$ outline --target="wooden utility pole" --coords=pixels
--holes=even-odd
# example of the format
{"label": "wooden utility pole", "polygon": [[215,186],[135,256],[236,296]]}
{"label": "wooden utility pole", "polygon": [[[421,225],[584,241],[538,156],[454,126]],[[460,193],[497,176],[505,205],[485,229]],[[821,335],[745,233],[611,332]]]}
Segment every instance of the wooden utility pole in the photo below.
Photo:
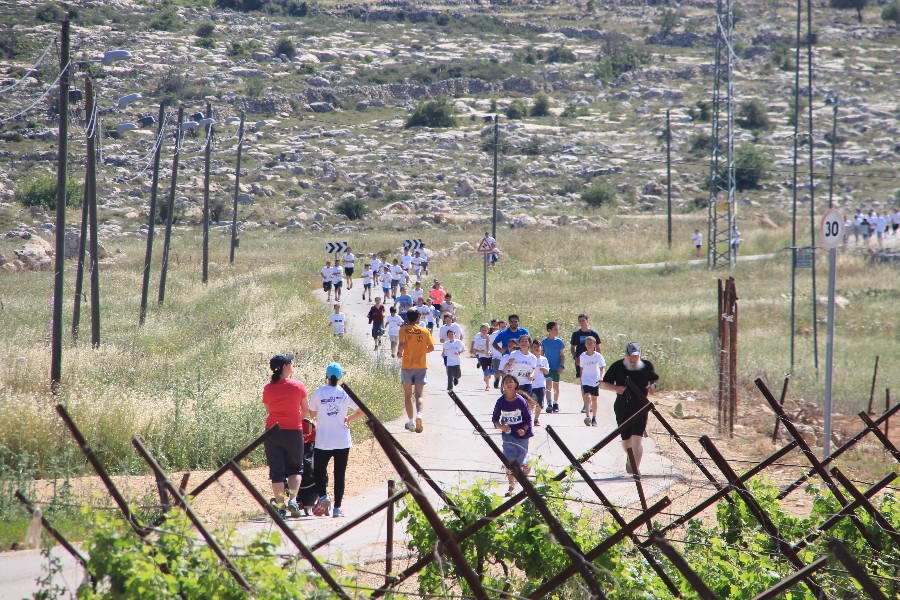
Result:
{"label": "wooden utility pole", "polygon": [[493,144],[493,194],[492,217],[492,237],[496,239],[497,233],[496,229],[497,219],[497,197],[498,175],[499,118],[499,114],[494,114],[494,121]]}
{"label": "wooden utility pole", "polygon": [[666,114],[666,152],[667,174],[667,237],[669,250],[672,246],[672,214],[671,191],[671,138],[670,111],[668,108]]}
{"label": "wooden utility pole", "polygon": [[175,198],[177,187],[177,178],[180,155],[182,148],[182,127],[184,108],[179,106],[176,128],[175,143],[175,151],[173,161],[170,190],[167,206],[166,224],[160,280],[160,284],[158,294],[158,303],[162,304],[164,301],[168,264]]}
{"label": "wooden utility pole", "polygon": [[[97,133],[99,129],[99,113],[93,121],[93,125],[87,133],[88,142],[86,168],[90,186],[88,214],[90,235],[90,267],[91,281],[90,285],[91,295],[91,344],[93,348],[98,348],[100,344],[100,304],[98,240],[97,193],[96,179]],[[92,82],[89,77],[86,82],[85,94],[91,104],[91,115],[96,108]]]}
{"label": "wooden utility pole", "polygon": [[52,314],[51,357],[51,392],[58,395],[61,379],[63,300],[65,255],[65,227],[67,191],[67,149],[68,127],[68,107],[70,80],[70,23],[68,14],[62,22],[60,57],[60,69],[58,110],[59,114],[56,210],[55,232],[56,236],[54,276],[54,289]]}
{"label": "wooden utility pole", "polygon": [[[86,253],[88,230],[88,209],[90,202],[90,190],[91,178],[86,169],[85,176],[81,223],[74,296],[73,315],[71,330],[72,344],[76,345],[80,325],[81,303],[83,291],[84,265]],[[91,127],[94,126],[94,103],[92,97],[87,97],[86,102],[86,146],[90,146],[87,142]],[[90,77],[86,77],[86,89]]]}
{"label": "wooden utility pole", "polygon": [[154,157],[148,225],[147,239],[140,308],[139,324],[143,325],[146,315],[153,244],[155,233],[155,223],[157,208],[157,200],[161,151],[163,146],[163,133],[165,113],[165,103],[161,102],[158,121],[157,142]]}
{"label": "wooden utility pole", "polygon": [[[206,284],[208,280],[209,244],[209,217],[210,166],[211,160],[211,147],[213,132],[213,126],[211,122],[207,127],[207,139],[205,151],[204,180],[204,184],[202,240],[202,283]],[[212,119],[211,103],[207,101],[206,112],[206,117]]]}
{"label": "wooden utility pole", "polygon": [[237,233],[237,222],[238,198],[240,191],[240,178],[244,128],[245,112],[241,110],[238,137],[236,169],[232,219],[230,253],[230,264],[233,264],[235,259],[235,250],[238,244]]}

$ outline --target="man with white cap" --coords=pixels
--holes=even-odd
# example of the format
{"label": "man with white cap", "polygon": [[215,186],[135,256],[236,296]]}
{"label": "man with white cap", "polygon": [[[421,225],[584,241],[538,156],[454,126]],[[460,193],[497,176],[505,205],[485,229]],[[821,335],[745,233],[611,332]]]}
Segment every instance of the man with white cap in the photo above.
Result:
{"label": "man with white cap", "polygon": [[[650,361],[641,359],[641,346],[636,342],[629,342],[626,347],[625,357],[611,364],[603,377],[601,388],[617,393],[614,408],[616,420],[619,426],[641,409],[644,404],[643,399],[637,397],[626,385],[629,378],[642,390],[646,389],[647,395],[655,393],[659,377]],[[635,468],[639,467],[643,453],[642,440],[646,434],[647,414],[645,413],[621,433],[623,447],[627,453],[630,448],[634,457]],[[626,457],[626,473],[632,473],[631,463]]]}

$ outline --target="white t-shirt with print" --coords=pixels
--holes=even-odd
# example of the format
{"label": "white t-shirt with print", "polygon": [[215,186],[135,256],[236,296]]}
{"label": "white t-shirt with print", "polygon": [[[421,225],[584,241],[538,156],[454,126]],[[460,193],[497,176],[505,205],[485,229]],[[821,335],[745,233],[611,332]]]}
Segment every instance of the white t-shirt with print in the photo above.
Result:
{"label": "white t-shirt with print", "polygon": [[447,359],[447,366],[457,366],[461,364],[461,354],[466,350],[464,345],[460,340],[456,339],[453,341],[446,341],[443,345],[442,353]]}
{"label": "white t-shirt with print", "polygon": [[400,263],[403,269],[407,270],[411,268],[412,260],[412,255],[405,254],[400,257]]}
{"label": "white t-shirt with print", "polygon": [[473,347],[478,357],[486,357],[490,356],[489,345],[489,337],[483,337],[480,333],[475,336],[473,343]]}
{"label": "white t-shirt with print", "polygon": [[332,326],[334,335],[343,335],[345,332],[345,315],[342,313],[333,313],[329,318],[329,322]]}
{"label": "white t-shirt with print", "polygon": [[400,329],[404,323],[404,320],[400,317],[396,315],[389,315],[386,320],[387,328],[387,332],[389,337],[399,337]]}
{"label": "white t-shirt with print", "polygon": [[316,436],[315,447],[322,450],[331,450],[351,448],[352,442],[350,430],[344,424],[344,419],[351,410],[356,410],[357,406],[341,387],[334,387],[326,385],[315,390],[309,399],[309,409],[316,412]]}
{"label": "white t-shirt with print", "polygon": [[423,297],[424,291],[425,290],[419,289],[414,288],[408,292],[412,298],[414,303],[417,303],[419,299]]}
{"label": "white t-shirt with print", "polygon": [[510,354],[505,362],[505,372],[517,376],[520,384],[529,384],[533,382],[531,378],[537,366],[537,359],[536,355],[530,353],[524,354],[519,349]]}
{"label": "white t-shirt with print", "polygon": [[591,355],[586,352],[579,355],[579,362],[581,370],[581,381],[582,385],[591,386],[598,386],[602,378],[601,371],[606,365],[603,355],[596,351]]}
{"label": "white t-shirt with print", "polygon": [[461,327],[456,323],[452,323],[449,325],[444,325],[440,327],[439,332],[439,341],[444,344],[447,339],[447,331],[450,330],[454,331],[456,335],[456,340],[459,341],[463,339],[463,333]]}
{"label": "white t-shirt with print", "polygon": [[365,269],[362,273],[362,281],[364,285],[371,285],[372,281],[373,271],[369,269]]}
{"label": "white t-shirt with print", "polygon": [[343,273],[343,269],[339,266],[332,267],[332,280],[335,284],[340,282],[342,284],[344,277]]}
{"label": "white t-shirt with print", "polygon": [[377,273],[381,273],[381,268],[383,264],[381,260],[377,258],[372,258],[370,261],[370,265],[372,268],[373,272]]}
{"label": "white t-shirt with print", "polygon": [[547,357],[543,356],[539,357],[535,356],[538,360],[537,366],[534,373],[534,378],[532,382],[532,388],[546,388],[546,379],[545,374],[542,369],[547,369],[549,372],[549,363]]}
{"label": "white t-shirt with print", "polygon": [[403,269],[400,265],[391,265],[390,267],[390,271],[393,279],[398,280],[399,280],[399,276]]}
{"label": "white t-shirt with print", "polygon": [[328,283],[332,282],[333,268],[331,267],[323,267],[320,272],[323,278],[323,282],[327,282]]}
{"label": "white t-shirt with print", "polygon": [[343,255],[343,261],[344,267],[350,268],[354,268],[355,262],[355,256],[351,253],[348,252]]}
{"label": "white t-shirt with print", "polygon": [[383,288],[391,288],[392,276],[390,272],[386,272],[381,274],[380,279],[379,277],[382,287]]}

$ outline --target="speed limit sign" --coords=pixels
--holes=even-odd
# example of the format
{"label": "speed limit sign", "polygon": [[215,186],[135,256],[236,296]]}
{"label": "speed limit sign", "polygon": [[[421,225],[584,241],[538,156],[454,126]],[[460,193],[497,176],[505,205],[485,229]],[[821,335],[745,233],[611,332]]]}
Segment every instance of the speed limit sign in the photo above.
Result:
{"label": "speed limit sign", "polygon": [[822,245],[826,248],[835,248],[840,245],[845,233],[845,225],[843,215],[836,209],[828,209],[823,216],[821,227],[821,233]]}

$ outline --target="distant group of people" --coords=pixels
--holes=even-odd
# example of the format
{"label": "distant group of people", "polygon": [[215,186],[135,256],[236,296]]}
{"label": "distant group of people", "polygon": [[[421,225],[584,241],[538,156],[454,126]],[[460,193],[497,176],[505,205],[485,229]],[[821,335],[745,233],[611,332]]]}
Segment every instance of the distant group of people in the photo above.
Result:
{"label": "distant group of people", "polygon": [[896,236],[900,227],[900,208],[895,208],[893,212],[889,211],[880,214],[874,209],[867,212],[859,208],[851,219],[845,219],[845,225],[846,233],[844,241],[852,234],[857,244],[862,237],[862,243],[868,246],[871,240],[876,240],[879,247],[884,247],[884,238],[888,235]]}

